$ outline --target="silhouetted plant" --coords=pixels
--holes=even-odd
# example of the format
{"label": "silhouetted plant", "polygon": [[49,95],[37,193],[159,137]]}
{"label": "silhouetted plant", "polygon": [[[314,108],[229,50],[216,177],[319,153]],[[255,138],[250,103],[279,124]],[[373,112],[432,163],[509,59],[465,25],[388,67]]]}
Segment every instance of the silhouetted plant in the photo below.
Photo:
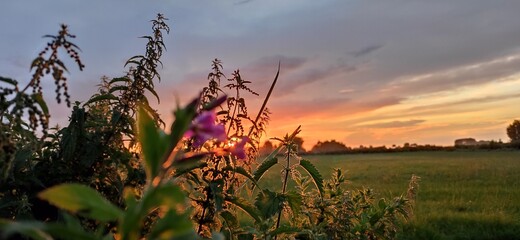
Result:
{"label": "silhouetted plant", "polygon": [[[282,138],[274,138],[281,144],[254,170],[260,140],[269,120],[269,111],[266,106],[280,74],[280,64],[272,84],[256,117],[249,115],[245,94],[259,96],[248,86],[251,82],[244,79],[237,69],[222,87],[224,75],[221,60],[215,59],[212,63],[212,71],[208,76],[208,84],[197,98],[182,108],[178,107],[174,113],[175,120],[167,133],[161,129],[164,124],[156,110],[151,107],[146,96],[150,94],[160,100],[155,90],[155,80],[160,80],[158,69],[165,46],[162,34],[171,31],[160,13],[152,23],[152,35],[142,37],[148,40],[144,54],[131,57],[124,66],[130,66],[125,76],[114,78],[102,77],[98,91],[84,104],[77,102],[73,105],[68,126],[47,132],[49,112],[42,95],[41,81],[43,74],[52,74],[56,83],[58,103],[64,97],[69,106],[70,100],[64,75],[65,65],[58,59],[57,50],[64,47],[82,70],[83,66],[78,55],[78,47],[67,40],[72,37],[64,26],[32,64],[35,71],[29,85],[20,91],[15,80],[1,77],[0,81],[8,85],[0,88],[0,131],[0,151],[2,176],[0,190],[0,226],[4,238],[19,233],[36,239],[63,238],[86,239],[196,239],[212,237],[218,239],[275,239],[279,237],[303,239],[385,239],[394,237],[401,219],[409,216],[412,209],[405,197],[375,201],[371,190],[347,191],[342,188],[345,179],[340,170],[336,170],[331,180],[324,181],[321,174],[310,161],[299,156],[302,140],[297,136],[301,127]],[[258,184],[266,172],[279,163],[283,166],[281,191],[260,188]],[[241,211],[253,219],[253,226],[246,226],[238,220]],[[417,187],[417,177],[410,182],[408,197],[414,200]],[[296,189],[289,189],[288,184],[291,180],[296,182]],[[37,127],[42,127],[43,137],[37,137]],[[46,221],[19,221],[23,219],[37,219]],[[26,93],[27,88],[33,88],[33,93]],[[281,153],[284,160],[277,161]]]}
{"label": "silhouetted plant", "polygon": [[[38,165],[41,154],[49,145],[43,142],[47,135],[50,114],[42,93],[41,81],[44,76],[50,74],[56,82],[56,99],[59,103],[64,95],[66,103],[70,106],[70,97],[67,90],[67,79],[64,73],[67,69],[63,61],[58,58],[58,52],[63,49],[76,63],[81,71],[84,67],[78,54],[79,48],[68,39],[76,37],[70,34],[66,25],[61,25],[61,29],[56,36],[50,35],[43,36],[52,39],[33,61],[31,65],[33,72],[32,80],[21,90],[17,81],[9,78],[0,77],[1,82],[8,86],[0,86],[0,140],[2,146],[0,150],[1,169],[2,175],[0,179],[0,191],[2,195],[0,202],[0,216],[14,219],[18,216],[29,216],[34,204],[32,200],[35,192],[43,188],[38,172],[34,170]],[[36,130],[40,127],[42,134],[39,138]]]}

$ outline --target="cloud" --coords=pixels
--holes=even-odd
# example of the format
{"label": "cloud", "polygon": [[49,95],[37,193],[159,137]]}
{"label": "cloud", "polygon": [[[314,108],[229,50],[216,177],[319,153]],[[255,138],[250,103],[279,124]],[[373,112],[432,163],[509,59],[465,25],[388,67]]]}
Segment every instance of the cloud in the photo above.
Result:
{"label": "cloud", "polygon": [[346,116],[353,116],[360,113],[370,112],[383,107],[394,105],[399,103],[402,99],[396,97],[392,97],[360,102],[350,98],[340,97],[329,98],[325,97],[315,98],[309,100],[305,98],[300,98],[293,100],[275,101],[271,103],[269,108],[272,110],[273,118],[282,120],[293,119],[297,119],[305,122],[311,118],[316,118],[325,119],[329,122],[331,122],[336,118],[342,118]]}
{"label": "cloud", "polygon": [[489,103],[516,98],[520,98],[520,93],[513,94],[499,95],[480,97],[482,98],[473,98],[455,101],[452,101],[444,103],[425,105],[413,107],[406,111],[413,112],[419,112],[441,110],[445,111],[447,109],[456,107],[454,108],[460,109],[459,106],[463,106],[468,105],[477,106],[477,104],[481,105],[482,104]]}
{"label": "cloud", "polygon": [[489,82],[493,82],[517,74],[520,70],[520,52],[512,55],[508,55],[472,64],[454,67],[449,69],[443,69],[439,71],[425,73],[420,75],[400,77],[391,82],[379,90],[381,92],[391,92],[395,94],[419,94],[436,92],[449,90],[451,91],[456,89],[473,85],[477,85]]}
{"label": "cloud", "polygon": [[359,125],[359,127],[368,128],[397,128],[410,127],[415,126],[426,121],[427,120],[410,120],[406,121],[394,121],[377,123],[371,124]]}
{"label": "cloud", "polygon": [[350,52],[350,54],[357,58],[358,57],[364,56],[369,54],[383,47],[385,45],[379,44],[377,45],[371,45],[360,49],[355,51]]}
{"label": "cloud", "polygon": [[358,67],[354,65],[344,64],[346,63],[340,63],[340,64],[328,66],[321,68],[316,67],[303,69],[286,77],[285,81],[279,87],[281,95],[286,95],[294,92],[298,89],[304,86],[320,81],[324,81],[336,76],[353,72],[357,71]]}
{"label": "cloud", "polygon": [[243,0],[241,1],[235,2],[234,5],[239,5],[246,4],[253,1],[254,0]]}

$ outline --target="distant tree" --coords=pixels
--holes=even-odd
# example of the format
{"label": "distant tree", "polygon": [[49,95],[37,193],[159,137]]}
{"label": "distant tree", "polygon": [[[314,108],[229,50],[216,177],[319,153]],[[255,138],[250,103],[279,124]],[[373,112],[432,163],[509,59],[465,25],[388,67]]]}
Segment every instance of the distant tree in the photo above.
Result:
{"label": "distant tree", "polygon": [[298,154],[299,153],[305,153],[306,151],[303,147],[304,140],[300,137],[294,137],[293,142],[297,147]]}
{"label": "distant tree", "polygon": [[345,152],[349,150],[349,148],[342,143],[335,140],[330,140],[332,141],[327,141],[323,142],[319,141],[315,146],[314,145],[311,151],[313,153],[336,153]]}
{"label": "distant tree", "polygon": [[261,154],[259,155],[268,155],[272,153],[275,148],[275,147],[271,141],[268,140],[264,142],[264,143],[260,149],[259,153]]}
{"label": "distant tree", "polygon": [[513,123],[508,126],[506,130],[507,130],[507,134],[508,136],[511,140],[511,142],[516,142],[520,141],[520,121],[518,120],[514,120]]}

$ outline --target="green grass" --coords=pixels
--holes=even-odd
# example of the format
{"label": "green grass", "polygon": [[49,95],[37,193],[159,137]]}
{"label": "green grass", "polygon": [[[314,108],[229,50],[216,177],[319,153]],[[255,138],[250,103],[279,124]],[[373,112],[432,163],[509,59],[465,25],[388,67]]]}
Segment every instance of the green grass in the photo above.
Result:
{"label": "green grass", "polygon": [[[327,179],[334,168],[340,168],[346,171],[349,187],[353,189],[365,186],[373,189],[381,197],[387,198],[405,193],[412,174],[420,176],[421,180],[413,219],[405,227],[405,233],[399,239],[520,239],[520,151],[456,151],[454,152],[430,152],[330,155],[312,155],[303,157],[313,162],[323,175]],[[281,184],[279,168],[273,168],[261,181],[262,185],[274,188]]]}

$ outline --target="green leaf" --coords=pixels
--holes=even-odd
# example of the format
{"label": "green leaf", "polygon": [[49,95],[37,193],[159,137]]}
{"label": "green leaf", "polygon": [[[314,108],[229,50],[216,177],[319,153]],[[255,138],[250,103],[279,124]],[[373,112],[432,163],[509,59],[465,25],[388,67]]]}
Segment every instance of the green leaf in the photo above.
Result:
{"label": "green leaf", "polygon": [[262,163],[255,171],[253,175],[254,180],[257,182],[261,179],[261,178],[266,172],[268,170],[273,166],[278,163],[278,159],[275,157],[271,158],[270,158],[262,162]]}
{"label": "green leaf", "polygon": [[244,199],[239,197],[234,196],[232,197],[230,196],[225,198],[225,200],[230,203],[233,204],[241,209],[250,216],[257,222],[259,222],[261,221],[260,216],[260,214],[256,208]]}
{"label": "green leaf", "polygon": [[301,159],[299,164],[311,177],[314,183],[318,189],[321,196],[323,196],[324,191],[323,186],[323,178],[322,176],[317,169],[310,161],[303,159]]}
{"label": "green leaf", "polygon": [[216,240],[224,240],[226,239],[222,233],[216,232],[212,232],[212,236],[211,239]]}
{"label": "green leaf", "polygon": [[159,175],[159,171],[161,170],[162,160],[166,155],[169,148],[169,140],[166,134],[165,134],[158,128],[153,120],[142,106],[139,107],[138,124],[138,138],[141,145],[144,157],[145,167],[146,172],[148,181],[152,181],[156,177]]}
{"label": "green leaf", "polygon": [[144,195],[140,201],[136,201],[133,192],[129,189],[125,189],[125,198],[128,206],[125,217],[122,221],[121,226],[119,230],[122,234],[122,239],[133,239],[140,235],[140,230],[142,227],[142,223],[145,217],[153,210],[162,207],[163,211],[168,211],[171,209],[177,209],[178,205],[185,202],[185,196],[180,188],[172,183],[168,183],[166,184],[162,184],[154,188],[150,188]]}
{"label": "green leaf", "polygon": [[36,240],[51,240],[53,239],[49,234],[44,231],[45,227],[45,223],[33,221],[27,222],[12,222],[0,219],[0,230],[1,235],[0,236],[2,239],[6,239],[13,234],[18,233]]}
{"label": "green leaf", "polygon": [[191,220],[189,218],[189,214],[179,214],[171,208],[165,215],[154,224],[149,235],[148,234],[147,239],[196,239],[197,235],[193,229]]}
{"label": "green leaf", "polygon": [[60,239],[65,239],[86,240],[95,240],[100,239],[100,237],[88,232],[81,228],[72,228],[72,227],[57,223],[48,223],[45,228],[46,232],[50,233],[51,235],[56,237]]}
{"label": "green leaf", "polygon": [[179,108],[174,112],[175,120],[171,127],[171,141],[172,145],[176,146],[177,144],[182,138],[184,134],[188,129],[192,121],[196,114],[197,107],[199,103],[199,98],[194,100],[184,108]]}
{"label": "green leaf", "polygon": [[104,198],[98,192],[91,188],[80,184],[62,184],[47,189],[39,193],[38,197],[49,202],[57,207],[82,215],[86,217],[104,222],[115,220],[122,216],[123,212]]}
{"label": "green leaf", "polygon": [[46,116],[50,115],[49,114],[49,110],[47,105],[44,99],[43,98],[42,93],[36,93],[31,95],[32,98],[40,107],[45,115]]}
{"label": "green leaf", "polygon": [[301,207],[303,203],[303,200],[301,195],[296,192],[292,191],[289,192],[284,195],[284,196],[286,200],[294,215],[296,215],[300,213]]}
{"label": "green leaf", "polygon": [[273,216],[280,211],[280,210],[283,205],[284,198],[282,196],[275,192],[270,191],[266,189],[261,192],[259,192],[255,200],[255,205],[260,212],[263,218],[267,219]]}
{"label": "green leaf", "polygon": [[231,228],[232,227],[237,227],[239,223],[238,220],[230,211],[226,210],[221,212],[220,211],[220,216],[224,219],[227,226]]}

